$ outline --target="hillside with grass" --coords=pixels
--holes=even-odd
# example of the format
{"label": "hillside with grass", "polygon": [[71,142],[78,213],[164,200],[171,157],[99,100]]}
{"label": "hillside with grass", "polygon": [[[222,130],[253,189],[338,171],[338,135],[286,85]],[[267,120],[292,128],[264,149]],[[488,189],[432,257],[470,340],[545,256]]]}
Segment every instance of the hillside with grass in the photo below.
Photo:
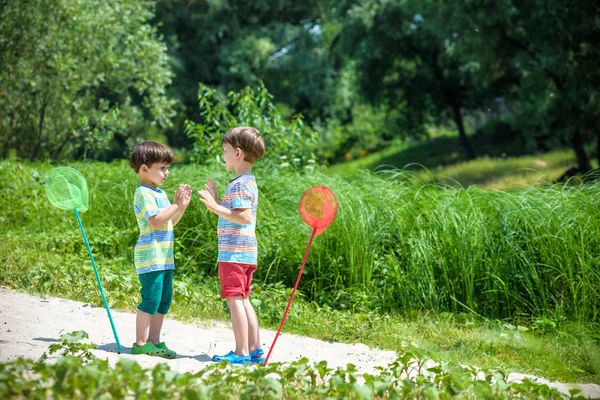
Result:
{"label": "hillside with grass", "polygon": [[[471,142],[479,157],[470,161],[465,161],[460,149],[456,132],[443,130],[438,133],[433,133],[429,140],[397,140],[391,142],[380,150],[353,156],[349,152],[347,161],[333,164],[327,170],[326,174],[352,174],[362,169],[374,171],[400,170],[413,172],[413,178],[415,183],[429,183],[462,187],[476,186],[489,189],[501,189],[521,186],[554,184],[559,180],[563,183],[572,177],[563,177],[567,171],[577,165],[577,159],[572,149],[564,149],[558,148],[544,152],[528,149],[524,141],[517,136],[501,136],[482,132],[471,136]],[[574,178],[576,183],[582,180],[581,175]],[[598,168],[597,162],[592,162],[593,168]]]}

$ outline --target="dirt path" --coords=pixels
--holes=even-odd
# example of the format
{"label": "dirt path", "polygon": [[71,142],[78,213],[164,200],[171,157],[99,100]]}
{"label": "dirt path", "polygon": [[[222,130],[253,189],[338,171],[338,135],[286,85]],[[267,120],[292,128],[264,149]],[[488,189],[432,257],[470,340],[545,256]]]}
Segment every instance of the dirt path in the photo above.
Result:
{"label": "dirt path", "polygon": [[[193,372],[203,368],[213,354],[227,353],[235,341],[232,332],[224,323],[212,322],[202,326],[182,323],[167,319],[163,327],[163,340],[178,353],[178,359],[170,360],[147,356],[133,356],[129,354],[135,337],[134,314],[111,310],[112,315],[124,353],[117,355],[117,348],[105,309],[94,307],[84,303],[56,298],[42,298],[0,288],[0,363],[13,360],[20,356],[32,359],[40,357],[61,334],[84,329],[89,335],[89,340],[99,346],[94,352],[97,357],[108,359],[115,364],[120,357],[133,359],[146,368],[152,367],[158,363],[167,363],[172,369],[182,372]],[[333,368],[353,363],[360,371],[374,373],[376,366],[386,366],[396,359],[396,352],[373,349],[361,344],[333,343],[282,333],[270,361],[275,362],[284,362],[306,357],[313,362],[324,360]],[[579,387],[587,397],[600,398],[600,386],[592,384],[569,384],[553,383],[540,379],[538,380],[565,393],[572,387]],[[271,344],[275,331],[261,330],[261,339],[265,348]],[[529,376],[511,373],[508,380],[521,380]]]}

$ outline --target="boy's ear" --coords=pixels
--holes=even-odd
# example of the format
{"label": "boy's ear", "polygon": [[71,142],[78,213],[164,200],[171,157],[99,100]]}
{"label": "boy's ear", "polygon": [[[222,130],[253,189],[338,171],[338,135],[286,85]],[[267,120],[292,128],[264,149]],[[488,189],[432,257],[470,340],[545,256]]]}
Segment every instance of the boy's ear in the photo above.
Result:
{"label": "boy's ear", "polygon": [[149,167],[145,164],[142,164],[139,169],[140,172],[144,174],[147,174],[148,172]]}
{"label": "boy's ear", "polygon": [[244,153],[242,149],[238,147],[238,148],[235,149],[236,153],[236,157],[238,157],[242,156],[243,159]]}

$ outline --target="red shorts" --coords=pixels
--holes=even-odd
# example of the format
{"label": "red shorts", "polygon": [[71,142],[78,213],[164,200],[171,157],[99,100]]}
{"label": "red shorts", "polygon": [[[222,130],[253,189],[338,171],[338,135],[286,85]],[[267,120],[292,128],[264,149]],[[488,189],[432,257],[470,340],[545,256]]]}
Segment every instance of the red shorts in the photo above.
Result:
{"label": "red shorts", "polygon": [[227,262],[218,262],[218,271],[221,288],[220,298],[224,298],[240,296],[243,298],[247,298],[251,292],[251,284],[254,271],[256,271],[256,265]]}

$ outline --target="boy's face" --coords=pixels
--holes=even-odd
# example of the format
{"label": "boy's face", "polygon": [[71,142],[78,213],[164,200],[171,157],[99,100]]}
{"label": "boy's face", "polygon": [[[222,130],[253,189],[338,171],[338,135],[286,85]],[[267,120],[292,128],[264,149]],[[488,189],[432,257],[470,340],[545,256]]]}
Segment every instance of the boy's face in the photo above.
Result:
{"label": "boy's face", "polygon": [[162,185],[168,177],[169,173],[168,167],[169,169],[170,164],[164,162],[156,163],[149,167],[143,164],[140,169],[141,177],[149,183],[155,186]]}
{"label": "boy's face", "polygon": [[222,157],[225,163],[227,170],[235,170],[235,167],[240,155],[241,151],[240,149],[235,149],[231,144],[227,143],[222,144],[223,150]]}

